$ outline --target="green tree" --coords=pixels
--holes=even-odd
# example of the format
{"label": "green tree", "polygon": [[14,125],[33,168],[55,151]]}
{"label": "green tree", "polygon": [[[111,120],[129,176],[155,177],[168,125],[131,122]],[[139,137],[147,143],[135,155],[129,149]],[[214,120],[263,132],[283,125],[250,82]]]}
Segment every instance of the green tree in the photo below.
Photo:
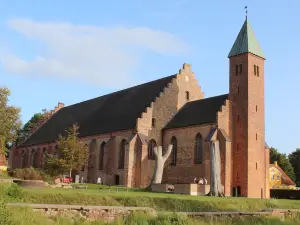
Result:
{"label": "green tree", "polygon": [[282,153],[278,152],[278,150],[272,147],[270,149],[270,163],[274,163],[276,161],[283,171],[294,181],[295,181],[295,175],[294,170],[292,165],[287,157],[287,155]]}
{"label": "green tree", "polygon": [[80,170],[83,165],[87,162],[88,158],[88,148],[78,137],[79,133],[78,131],[79,127],[76,125],[74,125],[66,131],[67,133],[66,137],[60,136],[57,142],[58,150],[60,157],[52,156],[48,156],[45,165],[45,169],[47,172],[52,170],[58,173],[69,172],[70,177],[72,170]]}
{"label": "green tree", "polygon": [[39,126],[40,122],[46,118],[47,112],[45,111],[42,113],[35,113],[27,123],[18,131],[18,135],[17,142],[18,143],[22,142],[24,140],[31,134],[32,130],[38,126]]}
{"label": "green tree", "polygon": [[8,104],[8,99],[10,95],[10,90],[6,88],[0,88],[0,141],[0,154],[6,154],[7,152],[7,148],[9,145],[9,143],[11,143],[15,140],[17,136],[17,132],[20,128],[21,124],[20,117],[20,109],[16,107],[10,106]]}
{"label": "green tree", "polygon": [[297,148],[296,151],[292,152],[288,157],[290,162],[292,165],[295,173],[296,181],[297,186],[300,186],[300,148]]}

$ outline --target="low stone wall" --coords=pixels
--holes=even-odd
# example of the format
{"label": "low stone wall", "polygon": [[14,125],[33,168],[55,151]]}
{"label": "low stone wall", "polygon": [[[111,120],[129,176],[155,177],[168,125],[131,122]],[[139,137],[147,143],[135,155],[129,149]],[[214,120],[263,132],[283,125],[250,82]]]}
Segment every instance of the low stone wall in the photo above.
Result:
{"label": "low stone wall", "polygon": [[174,193],[178,194],[193,195],[198,195],[203,196],[208,194],[210,190],[210,185],[194,184],[175,184],[174,187]]}
{"label": "low stone wall", "polygon": [[47,187],[47,186],[44,181],[40,180],[14,180],[14,184],[15,183],[22,187],[29,188],[42,188]]}
{"label": "low stone wall", "polygon": [[52,217],[50,216],[73,217],[79,217],[83,218],[87,220],[94,220],[101,219],[107,222],[115,220],[120,217],[128,216],[134,212],[141,211],[148,213],[154,216],[157,215],[155,210],[150,208],[144,207],[128,207],[106,206],[93,206],[71,205],[63,205],[41,204],[29,204],[15,203],[11,203],[7,206],[22,207],[28,207],[33,208],[34,211],[43,214],[41,215]]}
{"label": "low stone wall", "polygon": [[174,185],[166,184],[152,184],[151,187],[152,192],[160,192],[158,193],[173,192],[174,190]]}

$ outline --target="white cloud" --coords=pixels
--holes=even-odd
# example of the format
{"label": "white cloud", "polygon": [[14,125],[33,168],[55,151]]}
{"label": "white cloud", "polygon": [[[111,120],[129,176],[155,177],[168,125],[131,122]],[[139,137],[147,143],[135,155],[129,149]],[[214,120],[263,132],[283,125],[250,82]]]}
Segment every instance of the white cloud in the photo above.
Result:
{"label": "white cloud", "polygon": [[28,38],[43,44],[46,48],[46,51],[36,52],[36,57],[32,60],[25,59],[11,53],[1,57],[0,59],[8,72],[24,75],[45,76],[69,78],[75,79],[86,82],[96,83],[100,85],[112,86],[117,79],[121,82],[134,82],[133,78],[130,74],[139,63],[141,51],[149,51],[164,55],[172,55],[180,54],[187,51],[188,45],[168,32],[159,31],[148,28],[138,27],[134,28],[118,27],[110,28],[91,26],[76,25],[68,23],[60,23],[40,22],[24,19],[13,19],[8,21],[8,26]]}

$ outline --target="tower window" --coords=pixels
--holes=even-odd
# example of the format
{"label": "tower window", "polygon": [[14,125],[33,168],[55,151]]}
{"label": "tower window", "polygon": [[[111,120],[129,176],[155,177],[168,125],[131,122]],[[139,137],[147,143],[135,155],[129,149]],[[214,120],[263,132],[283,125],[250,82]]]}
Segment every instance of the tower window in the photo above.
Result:
{"label": "tower window", "polygon": [[237,121],[239,121],[240,117],[238,113],[237,117]]}
{"label": "tower window", "polygon": [[256,104],[256,113],[258,110],[258,106]]}
{"label": "tower window", "polygon": [[235,73],[236,77],[238,74],[238,65],[236,65],[236,69]]}
{"label": "tower window", "polygon": [[186,95],[186,99],[188,102],[190,97],[189,96],[189,92],[187,90]]}
{"label": "tower window", "polygon": [[257,74],[256,69],[256,65],[254,65],[254,75],[256,75]]}
{"label": "tower window", "polygon": [[257,75],[259,78],[259,68],[260,67],[256,66],[257,71]]}
{"label": "tower window", "polygon": [[242,71],[242,64],[240,64],[239,67],[239,72],[241,75]]}
{"label": "tower window", "polygon": [[156,119],[154,118],[152,118],[152,127],[155,127],[156,125]]}
{"label": "tower window", "polygon": [[256,171],[258,168],[258,162],[256,162]]}
{"label": "tower window", "polygon": [[258,138],[258,136],[256,132],[256,141]]}

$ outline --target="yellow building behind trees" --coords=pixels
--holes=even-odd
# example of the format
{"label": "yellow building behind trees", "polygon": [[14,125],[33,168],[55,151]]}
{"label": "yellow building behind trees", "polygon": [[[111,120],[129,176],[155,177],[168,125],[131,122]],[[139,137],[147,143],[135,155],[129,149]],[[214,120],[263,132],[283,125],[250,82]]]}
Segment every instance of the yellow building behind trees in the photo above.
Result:
{"label": "yellow building behind trees", "polygon": [[296,189],[296,184],[292,180],[278,165],[276,161],[275,160],[274,164],[270,164],[269,169],[269,181],[270,189]]}

